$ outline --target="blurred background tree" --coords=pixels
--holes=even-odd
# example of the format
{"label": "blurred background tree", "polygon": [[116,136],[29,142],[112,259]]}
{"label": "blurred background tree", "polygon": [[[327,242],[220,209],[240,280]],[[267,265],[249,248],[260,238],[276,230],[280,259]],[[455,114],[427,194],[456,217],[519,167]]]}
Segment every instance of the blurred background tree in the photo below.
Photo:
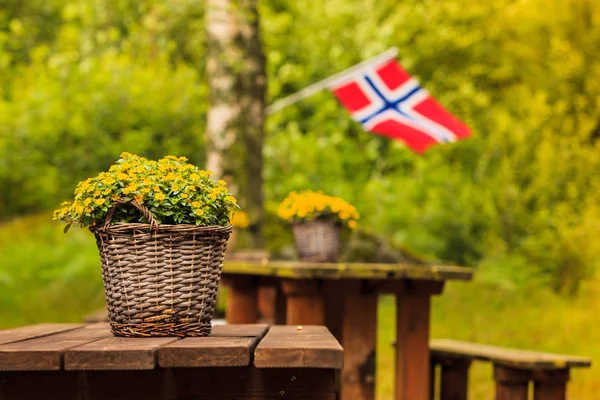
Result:
{"label": "blurred background tree", "polygon": [[[447,108],[473,127],[473,138],[450,146],[439,146],[418,157],[398,143],[364,132],[326,91],[268,118],[263,148],[267,246],[276,252],[286,245],[285,226],[274,219],[274,207],[291,189],[320,189],[356,204],[363,217],[362,223],[397,242],[446,262],[479,266],[482,279],[514,285],[534,279],[557,290],[575,291],[579,282],[597,269],[600,241],[598,220],[600,189],[595,175],[599,172],[600,92],[600,3],[590,0],[531,1],[497,0],[475,4],[461,0],[348,1],[332,0],[325,2],[265,0],[259,5],[269,84],[267,98],[271,102],[395,45],[402,50],[399,59]],[[210,59],[204,2],[195,0],[108,0],[100,3],[92,0],[1,0],[0,7],[0,218],[5,219],[50,209],[70,195],[76,182],[109,166],[122,150],[154,158],[167,154],[185,155],[198,165],[205,165],[205,137],[209,87],[205,63]],[[260,146],[261,133],[246,135],[245,147],[254,153]],[[239,183],[254,188],[255,172]],[[245,83],[254,83],[256,70],[246,72]]]}

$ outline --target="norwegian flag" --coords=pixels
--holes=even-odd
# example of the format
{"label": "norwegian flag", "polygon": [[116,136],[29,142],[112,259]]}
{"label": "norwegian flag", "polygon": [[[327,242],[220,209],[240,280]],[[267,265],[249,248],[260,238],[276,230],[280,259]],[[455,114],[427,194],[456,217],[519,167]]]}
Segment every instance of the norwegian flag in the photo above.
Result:
{"label": "norwegian flag", "polygon": [[412,77],[402,67],[394,59],[366,67],[358,72],[335,83],[331,89],[340,102],[348,109],[352,117],[362,125],[365,130],[400,140],[416,152],[421,153],[436,144],[454,142],[469,136],[470,132],[468,127],[449,113]]}

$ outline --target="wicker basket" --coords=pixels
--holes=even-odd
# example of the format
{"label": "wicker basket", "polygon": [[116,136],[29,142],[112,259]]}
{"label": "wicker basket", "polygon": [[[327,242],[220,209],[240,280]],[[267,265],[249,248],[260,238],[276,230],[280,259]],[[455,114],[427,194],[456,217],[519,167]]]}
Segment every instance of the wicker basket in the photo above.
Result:
{"label": "wicker basket", "polygon": [[340,237],[341,227],[333,222],[316,220],[308,222],[292,224],[296,248],[298,252],[300,259],[304,261],[323,262],[336,262],[338,257],[340,242]]}
{"label": "wicker basket", "polygon": [[200,227],[186,224],[176,225],[158,225],[148,209],[133,200],[133,205],[143,213],[149,223],[118,223],[111,225],[112,218],[120,202],[109,210],[103,227],[90,229],[95,235],[100,254],[105,292],[112,332],[115,336],[136,337],[163,336],[208,336],[211,331],[211,324],[226,245],[232,226]]}

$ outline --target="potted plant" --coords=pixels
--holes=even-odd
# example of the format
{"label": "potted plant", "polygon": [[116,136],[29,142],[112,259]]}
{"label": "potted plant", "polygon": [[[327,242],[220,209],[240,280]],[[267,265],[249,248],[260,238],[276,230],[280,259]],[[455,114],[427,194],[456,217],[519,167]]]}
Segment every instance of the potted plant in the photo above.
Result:
{"label": "potted plant", "polygon": [[154,161],[124,152],[118,161],[107,171],[79,183],[75,191],[73,201],[64,203],[55,213],[55,218],[67,224],[65,231],[72,225],[87,227],[94,233],[100,253],[105,292],[112,332],[118,336],[204,336],[210,334],[211,323],[226,244],[231,230],[230,215],[237,206],[236,200],[225,187],[225,182],[210,180],[210,173],[187,163],[187,158],[170,156]]}
{"label": "potted plant", "polygon": [[336,262],[339,252],[341,228],[345,226],[352,229],[356,227],[359,215],[355,207],[338,197],[329,196],[319,192],[307,190],[298,192],[292,192],[283,200],[278,209],[279,217],[288,221],[292,226],[295,243],[300,259],[304,261],[327,262]]}

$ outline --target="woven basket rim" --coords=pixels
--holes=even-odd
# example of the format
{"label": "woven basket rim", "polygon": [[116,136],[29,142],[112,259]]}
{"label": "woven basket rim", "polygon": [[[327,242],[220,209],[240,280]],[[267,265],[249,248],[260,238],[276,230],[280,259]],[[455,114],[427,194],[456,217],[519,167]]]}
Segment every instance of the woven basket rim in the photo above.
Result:
{"label": "woven basket rim", "polygon": [[171,232],[176,232],[195,233],[199,234],[204,233],[218,234],[231,233],[233,226],[231,225],[219,226],[220,225],[203,226],[199,226],[191,224],[158,224],[156,229],[152,230],[152,225],[148,223],[133,223],[117,222],[105,228],[102,226],[90,227],[89,230],[93,232],[120,232],[132,230],[138,231]]}

